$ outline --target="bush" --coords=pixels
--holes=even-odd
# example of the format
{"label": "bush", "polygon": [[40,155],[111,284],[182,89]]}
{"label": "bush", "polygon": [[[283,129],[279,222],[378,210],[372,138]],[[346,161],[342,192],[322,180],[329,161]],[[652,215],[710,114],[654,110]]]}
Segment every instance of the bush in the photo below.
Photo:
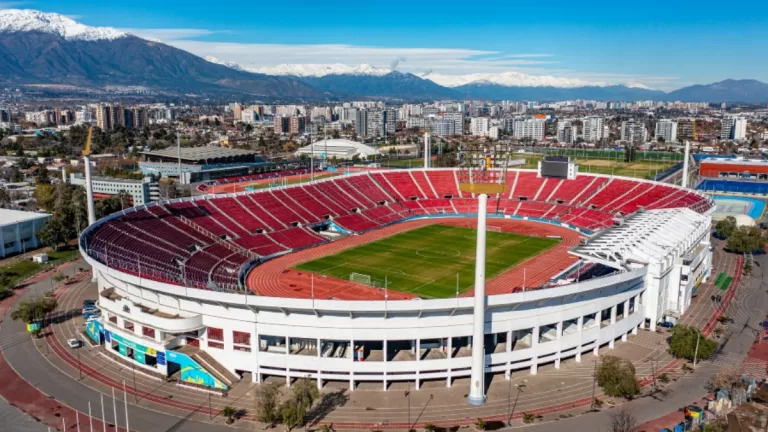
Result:
{"label": "bush", "polygon": [[659,381],[660,381],[663,383],[668,383],[670,382],[670,378],[669,377],[666,373],[662,373],[659,377]]}
{"label": "bush", "polygon": [[265,383],[260,386],[256,392],[257,405],[256,408],[256,417],[261,422],[269,425],[273,425],[280,420],[280,414],[278,409],[278,405],[280,394],[280,385],[276,383],[267,384]]}
{"label": "bush", "polygon": [[597,372],[597,383],[603,390],[606,395],[616,397],[631,398],[639,393],[640,387],[636,377],[634,365],[628,360],[613,356],[603,356]]}
{"label": "bush", "polygon": [[539,416],[533,413],[525,412],[523,414],[523,422],[527,424],[533,423]]}
{"label": "bush", "polygon": [[736,228],[736,220],[733,216],[729,216],[724,219],[720,220],[715,227],[715,232],[716,236],[722,239],[728,239],[732,235]]}
{"label": "bush", "polygon": [[26,323],[30,323],[42,320],[46,314],[53,311],[57,306],[57,301],[55,298],[46,296],[42,297],[37,296],[28,300],[22,300],[11,314],[11,318],[14,320],[20,320]]}
{"label": "bush", "polygon": [[[698,328],[692,326],[682,325],[678,325],[673,328],[669,351],[675,358],[683,358],[693,362],[695,355],[697,360],[710,358],[714,353],[717,345],[716,342],[701,334]],[[698,339],[698,352],[696,349]]]}
{"label": "bush", "polygon": [[477,418],[477,419],[474,424],[476,430],[480,431],[484,431],[487,427],[487,423],[481,418]]}

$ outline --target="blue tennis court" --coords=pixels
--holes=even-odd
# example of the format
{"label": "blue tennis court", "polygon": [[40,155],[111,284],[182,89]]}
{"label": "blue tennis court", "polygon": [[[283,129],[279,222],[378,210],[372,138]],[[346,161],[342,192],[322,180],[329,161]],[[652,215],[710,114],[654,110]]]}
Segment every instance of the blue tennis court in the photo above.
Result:
{"label": "blue tennis court", "polygon": [[716,210],[713,216],[714,219],[722,219],[728,216],[734,216],[740,214],[747,215],[756,220],[761,218],[765,209],[765,202],[757,199],[745,197],[715,196],[713,198],[717,206]]}

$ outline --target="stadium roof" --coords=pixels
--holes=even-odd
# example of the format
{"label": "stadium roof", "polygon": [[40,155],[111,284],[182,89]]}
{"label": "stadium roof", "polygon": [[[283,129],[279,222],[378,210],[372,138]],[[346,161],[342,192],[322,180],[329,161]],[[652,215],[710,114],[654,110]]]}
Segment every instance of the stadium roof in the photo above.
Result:
{"label": "stadium roof", "polygon": [[763,166],[768,166],[768,160],[756,159],[730,158],[724,158],[717,156],[707,158],[701,161],[702,164],[707,164],[711,163],[720,164],[734,165]]}
{"label": "stadium roof", "polygon": [[38,219],[51,217],[51,214],[33,212],[13,210],[7,209],[0,209],[0,226],[5,226],[27,221]]}
{"label": "stadium roof", "polygon": [[314,153],[316,157],[322,157],[325,153],[329,157],[336,157],[342,159],[351,159],[357,156],[361,158],[366,158],[381,154],[377,149],[361,143],[344,139],[329,139],[327,140],[319,140],[310,145],[300,148],[295,154],[298,156],[303,154],[308,155]]}
{"label": "stadium roof", "polygon": [[[226,162],[227,159],[241,159],[245,157],[252,157],[255,161],[256,152],[251,150],[212,146],[205,147],[193,147],[180,149],[182,161],[197,163],[217,163]],[[179,156],[177,148],[172,146],[165,149],[146,152],[142,152],[143,155],[152,158],[172,159],[177,160]]]}
{"label": "stadium roof", "polygon": [[641,266],[663,261],[670,257],[683,256],[691,246],[698,244],[699,233],[709,230],[708,217],[687,208],[678,208],[674,209],[662,209],[639,212],[627,218],[622,226],[608,229],[588,240],[587,244],[576,247],[569,252],[589,261],[598,263],[621,270],[628,270]]}

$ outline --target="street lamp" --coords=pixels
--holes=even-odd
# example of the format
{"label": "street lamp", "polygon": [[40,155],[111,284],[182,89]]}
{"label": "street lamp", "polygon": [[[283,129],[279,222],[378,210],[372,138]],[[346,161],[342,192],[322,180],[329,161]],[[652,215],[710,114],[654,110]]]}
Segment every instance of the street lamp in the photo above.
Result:
{"label": "street lamp", "polygon": [[506,421],[507,426],[511,426],[511,420],[522,389],[527,386],[524,384],[516,384],[518,392],[515,401],[514,406],[510,409],[509,403],[511,399],[511,376],[510,378],[510,390],[508,396],[508,412],[507,423]]}

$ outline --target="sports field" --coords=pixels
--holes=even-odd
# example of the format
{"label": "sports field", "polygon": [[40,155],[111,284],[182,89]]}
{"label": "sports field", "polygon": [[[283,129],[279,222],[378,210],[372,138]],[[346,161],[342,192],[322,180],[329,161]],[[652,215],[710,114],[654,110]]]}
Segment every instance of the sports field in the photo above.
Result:
{"label": "sports field", "polygon": [[[298,265],[299,269],[350,281],[350,275],[355,274],[354,280],[364,283],[369,276],[371,285],[383,287],[386,279],[387,289],[411,293],[424,298],[450,298],[456,295],[458,273],[458,291],[463,292],[474,284],[476,229],[442,225],[426,226],[305,263]],[[537,255],[559,243],[557,239],[534,237],[491,231],[487,231],[486,278],[490,278],[529,258]]]}

